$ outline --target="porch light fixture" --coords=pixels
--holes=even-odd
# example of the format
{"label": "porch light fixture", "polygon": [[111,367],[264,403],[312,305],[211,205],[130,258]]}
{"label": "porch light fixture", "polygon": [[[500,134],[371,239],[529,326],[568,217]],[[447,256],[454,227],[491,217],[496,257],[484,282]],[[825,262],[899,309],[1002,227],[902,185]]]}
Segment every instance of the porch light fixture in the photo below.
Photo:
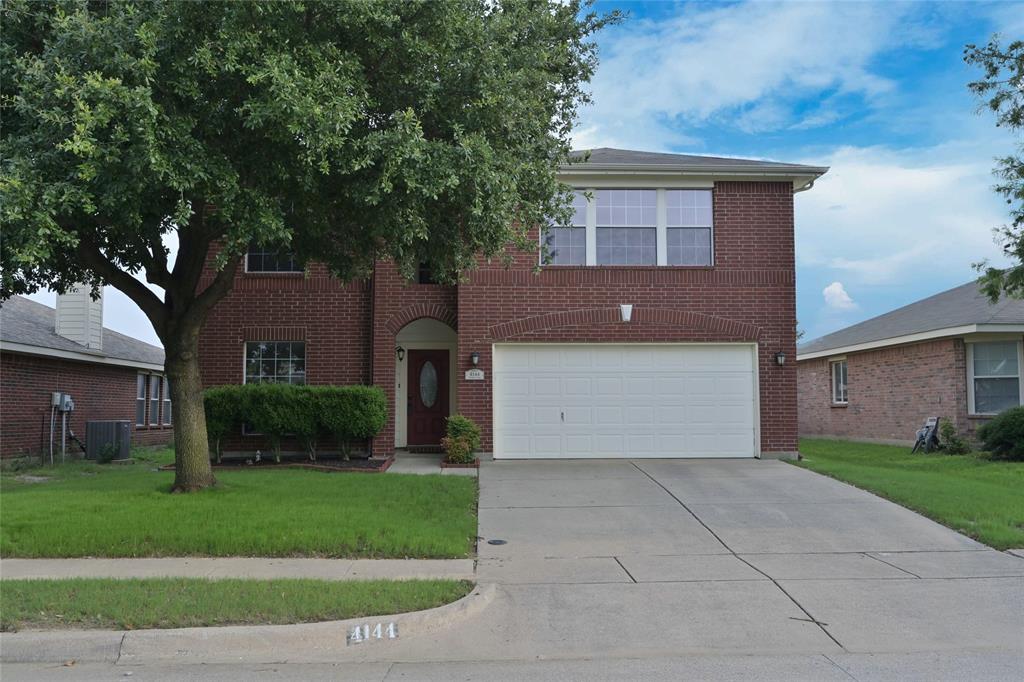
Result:
{"label": "porch light fixture", "polygon": [[480,358],[480,354],[474,351],[470,355],[470,362],[474,367],[478,366]]}
{"label": "porch light fixture", "polygon": [[632,304],[621,304],[620,307],[621,321],[627,323],[631,321],[633,306]]}
{"label": "porch light fixture", "polygon": [[786,355],[783,351],[778,351],[774,356],[776,363],[780,366],[784,365],[786,359]]}
{"label": "porch light fixture", "polygon": [[396,354],[398,361],[403,361],[405,356],[405,352],[406,352],[404,348],[399,345],[396,349]]}

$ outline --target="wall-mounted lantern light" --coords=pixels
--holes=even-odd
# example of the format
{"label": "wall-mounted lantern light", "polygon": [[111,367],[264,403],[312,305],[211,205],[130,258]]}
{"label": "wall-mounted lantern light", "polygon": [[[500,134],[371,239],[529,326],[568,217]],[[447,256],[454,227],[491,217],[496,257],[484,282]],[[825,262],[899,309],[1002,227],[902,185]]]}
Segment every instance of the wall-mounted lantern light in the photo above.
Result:
{"label": "wall-mounted lantern light", "polygon": [[631,321],[633,306],[632,304],[621,304],[620,307],[621,321],[627,323]]}
{"label": "wall-mounted lantern light", "polygon": [[774,356],[776,363],[780,366],[784,365],[786,359],[786,355],[783,351],[778,351]]}
{"label": "wall-mounted lantern light", "polygon": [[480,354],[475,351],[470,354],[470,362],[474,367],[478,366],[480,358]]}
{"label": "wall-mounted lantern light", "polygon": [[405,352],[406,352],[404,348],[400,346],[396,347],[396,355],[399,362],[403,361],[405,356]]}

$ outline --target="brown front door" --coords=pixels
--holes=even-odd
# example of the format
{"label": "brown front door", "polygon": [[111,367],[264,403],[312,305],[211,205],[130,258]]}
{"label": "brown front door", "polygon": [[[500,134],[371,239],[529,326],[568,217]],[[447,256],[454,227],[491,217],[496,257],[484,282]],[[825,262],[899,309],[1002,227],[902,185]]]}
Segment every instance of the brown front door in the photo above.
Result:
{"label": "brown front door", "polygon": [[409,349],[407,411],[408,434],[407,441],[409,446],[439,445],[445,431],[445,420],[449,415],[449,350],[421,350]]}

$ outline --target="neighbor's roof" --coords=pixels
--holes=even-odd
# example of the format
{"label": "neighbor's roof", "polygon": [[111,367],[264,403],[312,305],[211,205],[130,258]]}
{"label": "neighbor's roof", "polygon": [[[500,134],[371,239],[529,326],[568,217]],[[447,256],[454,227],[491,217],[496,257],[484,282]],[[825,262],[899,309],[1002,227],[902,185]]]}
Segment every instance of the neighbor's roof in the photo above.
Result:
{"label": "neighbor's roof", "polygon": [[[0,304],[0,343],[7,349],[13,349],[10,344],[26,347],[90,356],[96,361],[108,364],[139,364],[164,366],[164,352],[161,348],[111,330],[104,327],[102,352],[87,348],[55,333],[56,309],[20,296],[15,296]],[[81,357],[83,361],[90,357]]]}
{"label": "neighbor's roof", "polygon": [[864,350],[861,346],[877,347],[920,340],[917,336],[930,338],[982,331],[1000,331],[1000,325],[1024,325],[1024,300],[1004,297],[994,304],[981,292],[977,283],[973,281],[808,342],[798,347],[798,359],[816,357],[833,352]]}
{"label": "neighbor's roof", "polygon": [[589,158],[578,165],[570,164],[567,168],[578,168],[612,170],[633,170],[638,169],[661,170],[671,170],[714,173],[725,172],[736,174],[747,173],[757,175],[766,174],[787,176],[802,175],[820,176],[828,171],[828,167],[824,167],[768,161],[734,158],[663,153],[605,148],[571,151],[570,158],[581,159],[589,153]]}

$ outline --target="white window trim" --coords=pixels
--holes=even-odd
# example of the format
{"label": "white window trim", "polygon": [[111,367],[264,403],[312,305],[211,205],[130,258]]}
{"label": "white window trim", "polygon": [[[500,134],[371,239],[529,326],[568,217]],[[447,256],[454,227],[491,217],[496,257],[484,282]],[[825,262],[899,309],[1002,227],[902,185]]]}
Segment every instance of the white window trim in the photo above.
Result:
{"label": "white window trim", "polygon": [[[844,358],[829,359],[829,380],[831,404],[836,405],[849,405],[849,391],[848,368],[847,360],[844,356]],[[847,378],[845,386],[845,391],[846,395],[844,399],[837,398],[836,394],[837,384],[835,375],[836,367],[841,364],[846,365],[846,372]]]}
{"label": "white window trim", "polygon": [[[309,345],[304,338],[303,340],[284,340],[262,341],[244,341],[242,344],[242,385],[247,385],[247,362],[248,358],[247,349],[247,345],[251,343],[301,343],[305,346]],[[304,376],[308,378],[308,367]],[[309,385],[305,383],[301,385]]]}
{"label": "white window trim", "polygon": [[[967,387],[968,399],[968,416],[992,416],[998,413],[985,413],[977,412],[975,408],[975,378],[1012,378],[1007,376],[986,376],[976,377],[974,373],[974,346],[978,343],[984,343],[1001,342],[995,339],[990,341],[966,342]],[[1018,405],[1024,405],[1024,379],[1021,375],[1024,367],[1024,344],[1020,341],[1015,341],[1018,359],[1018,372],[1017,376],[1019,393],[1018,400]]]}
{"label": "white window trim", "polygon": [[[600,188],[594,187],[574,187],[572,191],[588,193],[590,197],[587,203],[585,232],[586,236],[585,267],[652,267],[639,265],[631,266],[609,266],[597,264],[597,218],[596,195],[598,189],[652,189],[656,191],[656,266],[687,268],[711,268],[715,266],[715,247],[714,192],[713,187],[701,186],[692,187],[680,186],[654,187],[628,187],[609,186]],[[710,229],[711,241],[709,265],[667,265],[667,209],[666,192],[672,190],[686,190],[697,189],[710,191],[712,195],[712,219]],[[544,230],[541,228],[539,238],[541,265],[545,267],[582,267],[578,265],[560,265],[543,263]]]}
{"label": "white window trim", "polygon": [[[136,398],[136,404],[135,427],[146,427],[146,414],[148,402],[148,389],[149,375],[145,373],[137,373]],[[141,400],[142,404],[142,418],[140,422],[138,416],[138,405]],[[142,396],[139,398],[139,381],[142,380]]]}
{"label": "white window trim", "polygon": [[169,419],[170,413],[169,407],[171,404],[171,400],[169,388],[169,381],[165,375],[161,379],[161,426],[171,426],[173,422]]}

